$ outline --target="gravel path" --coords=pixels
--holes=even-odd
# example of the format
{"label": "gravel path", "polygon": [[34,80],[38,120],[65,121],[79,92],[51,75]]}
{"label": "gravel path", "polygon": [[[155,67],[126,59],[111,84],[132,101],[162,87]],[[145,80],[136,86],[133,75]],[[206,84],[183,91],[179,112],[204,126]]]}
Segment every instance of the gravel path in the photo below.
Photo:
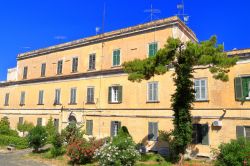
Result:
{"label": "gravel path", "polygon": [[8,153],[1,153],[0,151],[0,166],[49,166],[45,164],[38,161],[30,160],[23,157],[25,155],[31,152],[31,150],[23,150],[21,151],[16,151]]}

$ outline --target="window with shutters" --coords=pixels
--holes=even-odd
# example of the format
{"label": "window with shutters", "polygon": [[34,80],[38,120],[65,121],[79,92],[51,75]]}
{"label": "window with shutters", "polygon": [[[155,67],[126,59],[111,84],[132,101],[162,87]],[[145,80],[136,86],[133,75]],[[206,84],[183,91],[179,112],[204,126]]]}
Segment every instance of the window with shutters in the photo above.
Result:
{"label": "window with shutters", "polygon": [[60,105],[61,104],[60,101],[61,90],[60,89],[56,89],[55,92],[55,96],[54,105]]}
{"label": "window with shutters", "polygon": [[96,56],[96,54],[90,54],[89,57],[89,70],[95,70]]}
{"label": "window with shutters", "polygon": [[158,94],[158,82],[150,82],[148,83],[147,92],[148,90],[147,101],[150,102],[157,102],[159,101]]}
{"label": "window with shutters", "polygon": [[192,143],[195,144],[209,145],[209,138],[208,136],[209,132],[209,128],[208,124],[193,124],[192,140]]}
{"label": "window with shutters", "polygon": [[45,77],[46,69],[46,63],[43,63],[41,66],[41,77]]}
{"label": "window with shutters", "polygon": [[59,130],[59,119],[54,119],[54,125],[56,129],[57,133]]}
{"label": "window with shutters", "polygon": [[76,98],[77,88],[71,88],[70,95],[70,104],[76,104]]}
{"label": "window with shutters", "polygon": [[40,90],[38,96],[38,105],[43,105],[44,103],[43,98],[44,100],[44,91],[42,90]]}
{"label": "window with shutters", "polygon": [[74,57],[72,60],[72,71],[73,73],[78,71],[78,57]]}
{"label": "window with shutters", "polygon": [[23,124],[24,117],[23,119],[23,117],[19,117],[18,125],[19,124]]}
{"label": "window with shutters", "polygon": [[37,126],[42,126],[42,118],[37,118]]}
{"label": "window with shutters", "polygon": [[119,130],[121,126],[121,122],[119,121],[111,121],[111,126],[110,131],[111,129],[110,133],[111,131],[110,136],[113,137],[117,136]]}
{"label": "window with shutters", "polygon": [[148,140],[153,141],[157,141],[158,137],[158,122],[149,122],[148,125]]}
{"label": "window with shutters", "polygon": [[25,105],[25,92],[23,90],[21,93],[20,100],[20,104],[21,106]]}
{"label": "window with shutters", "polygon": [[86,134],[89,135],[93,135],[93,120],[87,120],[86,123]]}
{"label": "window with shutters", "polygon": [[58,75],[62,74],[63,64],[63,60],[59,60],[61,61],[58,61],[57,66],[57,75]]}
{"label": "window with shutters", "polygon": [[250,140],[250,126],[236,126],[236,134],[237,138],[241,138],[242,137],[247,139]]}
{"label": "window with shutters", "polygon": [[9,98],[10,94],[8,93],[6,93],[5,96],[4,106],[8,106],[9,104]]}
{"label": "window with shutters", "polygon": [[156,42],[151,42],[153,43],[149,43],[148,48],[148,55],[149,57],[154,56],[155,56],[158,50],[158,43]]}
{"label": "window with shutters", "polygon": [[207,79],[195,79],[194,82],[195,96],[195,100],[198,101],[206,101],[208,100],[207,93]]}
{"label": "window with shutters", "polygon": [[241,101],[250,100],[250,77],[236,77],[235,80],[235,98],[237,101]]}
{"label": "window with shutters", "polygon": [[108,97],[109,99],[109,103],[121,103],[122,101],[122,86],[112,86],[110,87],[109,88],[109,93]]}
{"label": "window with shutters", "polygon": [[23,69],[23,79],[27,79],[28,69],[28,67],[26,65]]}
{"label": "window with shutters", "polygon": [[113,59],[112,57],[113,61],[113,66],[115,67],[116,66],[120,66],[120,49],[117,49],[113,51]]}
{"label": "window with shutters", "polygon": [[87,88],[87,104],[94,104],[95,103],[94,98],[94,87],[90,86],[88,87]]}

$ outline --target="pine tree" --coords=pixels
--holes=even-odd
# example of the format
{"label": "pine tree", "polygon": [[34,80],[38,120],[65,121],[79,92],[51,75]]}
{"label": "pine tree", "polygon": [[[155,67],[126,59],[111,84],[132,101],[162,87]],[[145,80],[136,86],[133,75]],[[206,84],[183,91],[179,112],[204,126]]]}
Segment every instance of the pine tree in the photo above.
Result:
{"label": "pine tree", "polygon": [[228,74],[229,68],[235,65],[238,58],[234,57],[229,58],[223,50],[224,50],[223,46],[217,44],[217,39],[214,35],[210,40],[198,43],[192,42],[183,43],[178,39],[169,38],[164,47],[157,52],[155,56],[144,59],[135,59],[134,61],[126,62],[123,65],[124,70],[128,75],[128,79],[133,82],[140,82],[143,80],[148,80],[156,75],[161,75],[167,72],[170,68],[174,68],[173,80],[176,87],[175,93],[173,94],[171,99],[174,118],[173,121],[174,128],[173,132],[175,152],[177,154],[182,158],[188,145],[192,142],[192,118],[190,110],[192,109],[192,104],[195,100],[193,84],[192,77],[193,79],[193,72],[197,69],[208,69],[212,73],[214,78],[223,81],[228,81],[229,79]]}

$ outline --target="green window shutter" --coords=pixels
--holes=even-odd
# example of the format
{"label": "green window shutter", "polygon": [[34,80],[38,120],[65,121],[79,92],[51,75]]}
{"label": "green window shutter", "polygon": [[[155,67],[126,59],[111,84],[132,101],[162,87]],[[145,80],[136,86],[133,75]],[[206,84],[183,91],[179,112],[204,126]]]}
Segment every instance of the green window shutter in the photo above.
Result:
{"label": "green window shutter", "polygon": [[237,139],[241,137],[244,137],[244,126],[236,126],[236,137]]}
{"label": "green window shutter", "polygon": [[112,87],[109,87],[108,90],[108,103],[111,103],[112,93]]}
{"label": "green window shutter", "polygon": [[239,101],[241,101],[243,98],[243,91],[242,82],[242,78],[240,77],[236,77],[235,80],[235,99]]}
{"label": "green window shutter", "polygon": [[92,135],[93,133],[93,120],[87,120],[86,123],[86,134],[88,135]]}
{"label": "green window shutter", "polygon": [[115,136],[114,135],[114,129],[115,121],[111,121],[110,134],[111,137]]}
{"label": "green window shutter", "polygon": [[121,123],[122,122],[118,121],[118,131],[121,127]]}
{"label": "green window shutter", "polygon": [[149,57],[153,56],[154,55],[153,48],[153,44],[149,44]]}
{"label": "green window shutter", "polygon": [[117,65],[120,65],[120,50],[117,50],[117,59],[116,57],[117,61]]}
{"label": "green window shutter", "polygon": [[148,124],[148,140],[152,140],[153,138],[153,124],[154,123],[150,122]]}
{"label": "green window shutter", "polygon": [[204,126],[203,124],[201,128],[202,132],[201,130],[202,134],[202,142],[200,142],[204,145],[209,145],[209,126],[206,124],[204,124]]}
{"label": "green window shutter", "polygon": [[158,123],[153,123],[153,133],[154,135],[153,140],[157,140],[158,138]]}
{"label": "green window shutter", "polygon": [[54,125],[56,129],[57,133],[59,130],[59,119],[54,119]]}
{"label": "green window shutter", "polygon": [[243,96],[244,100],[247,96],[248,98],[248,91],[249,93],[248,85],[249,79],[247,78],[241,78],[242,80],[242,86]]}
{"label": "green window shutter", "polygon": [[119,86],[118,89],[118,102],[122,102],[122,86]]}

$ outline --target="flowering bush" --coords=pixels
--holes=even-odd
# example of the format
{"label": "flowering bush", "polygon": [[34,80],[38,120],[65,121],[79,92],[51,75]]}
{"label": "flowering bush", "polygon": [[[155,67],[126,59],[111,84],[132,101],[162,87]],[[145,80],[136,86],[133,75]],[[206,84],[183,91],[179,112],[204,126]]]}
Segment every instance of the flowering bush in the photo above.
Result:
{"label": "flowering bush", "polygon": [[122,130],[120,130],[117,136],[113,138],[112,142],[110,142],[106,144],[98,150],[97,150],[95,154],[95,158],[98,159],[100,165],[102,166],[111,165],[109,166],[116,165],[131,166],[135,164],[136,160],[140,159],[140,155],[138,151],[136,150],[135,145],[131,137],[128,133],[124,133],[124,131]]}
{"label": "flowering bush", "polygon": [[68,146],[67,149],[67,154],[71,163],[76,164],[74,163],[81,164],[89,163],[92,161],[95,151],[103,145],[103,140],[98,140],[92,139],[89,141],[83,138],[77,138],[73,140],[75,141],[71,141]]}

